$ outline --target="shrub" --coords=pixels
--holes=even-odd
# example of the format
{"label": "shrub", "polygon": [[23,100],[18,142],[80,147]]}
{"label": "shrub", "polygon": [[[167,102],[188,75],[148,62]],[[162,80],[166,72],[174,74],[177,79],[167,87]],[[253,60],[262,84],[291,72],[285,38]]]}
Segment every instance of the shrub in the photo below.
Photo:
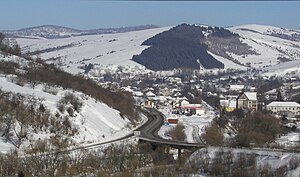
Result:
{"label": "shrub", "polygon": [[222,132],[220,127],[215,123],[213,123],[207,128],[206,132],[201,135],[201,136],[206,142],[207,143],[210,145],[215,145],[213,146],[221,145],[223,142],[224,136]]}
{"label": "shrub", "polygon": [[66,105],[64,103],[60,102],[58,102],[57,105],[58,110],[62,113],[64,113],[66,109],[65,107]]}
{"label": "shrub", "polygon": [[241,122],[241,124],[238,130],[238,134],[235,138],[237,145],[244,146],[248,147],[250,143],[255,143],[255,145],[259,146],[263,145],[268,142],[269,143],[273,142],[277,136],[277,135],[281,133],[281,131],[280,120],[270,115],[266,115],[260,112],[256,112],[254,113],[249,115],[244,119]]}
{"label": "shrub", "polygon": [[80,112],[81,107],[83,106],[83,102],[77,97],[72,93],[70,92],[66,92],[62,98],[61,98],[57,104],[59,111],[63,113],[65,111],[65,107],[67,107],[66,109],[70,116],[73,116],[74,114],[74,110],[78,112]]}
{"label": "shrub", "polygon": [[74,109],[72,107],[68,107],[67,110],[67,111],[70,116],[74,116]]}
{"label": "shrub", "polygon": [[297,169],[295,168],[299,167],[300,163],[300,158],[298,157],[294,157],[290,159],[289,164],[289,168],[292,170]]}
{"label": "shrub", "polygon": [[169,131],[169,133],[171,136],[173,140],[180,141],[184,141],[186,137],[184,130],[184,126],[183,125],[179,123],[180,124],[175,125],[177,126],[175,127]]}
{"label": "shrub", "polygon": [[56,88],[49,86],[45,85],[43,89],[43,91],[49,93],[53,95],[57,95],[58,91]]}

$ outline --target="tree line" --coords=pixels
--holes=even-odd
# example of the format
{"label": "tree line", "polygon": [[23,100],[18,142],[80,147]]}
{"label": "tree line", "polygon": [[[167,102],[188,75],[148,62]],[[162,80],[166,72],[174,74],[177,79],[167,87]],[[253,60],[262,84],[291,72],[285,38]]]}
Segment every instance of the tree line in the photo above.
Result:
{"label": "tree line", "polygon": [[[260,147],[264,146],[268,146],[274,144],[276,139],[282,132],[281,121],[267,113],[257,112],[250,113],[245,115],[242,110],[236,110],[233,113],[221,114],[221,116],[213,121],[211,125],[206,128],[206,132],[202,134],[202,138],[210,145],[219,146],[223,145],[231,147],[249,147],[252,145]],[[225,142],[224,134],[222,134],[226,131],[231,133],[231,138],[227,138]]]}
{"label": "tree line", "polygon": [[1,54],[5,56],[5,57],[11,54],[19,56],[21,55],[21,49],[19,45],[15,39],[11,39],[5,38],[5,35],[4,34],[0,32],[0,50]]}

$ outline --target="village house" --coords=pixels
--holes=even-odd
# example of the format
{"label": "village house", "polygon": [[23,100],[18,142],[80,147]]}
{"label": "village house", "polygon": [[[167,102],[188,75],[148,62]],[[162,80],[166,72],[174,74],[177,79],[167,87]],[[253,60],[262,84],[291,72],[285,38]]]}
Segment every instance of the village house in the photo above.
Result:
{"label": "village house", "polygon": [[243,92],[237,99],[237,106],[235,107],[242,109],[247,109],[253,111],[257,111],[258,107],[257,93],[255,92]]}
{"label": "village house", "polygon": [[228,85],[228,90],[233,91],[241,91],[246,88],[245,87],[244,85]]}

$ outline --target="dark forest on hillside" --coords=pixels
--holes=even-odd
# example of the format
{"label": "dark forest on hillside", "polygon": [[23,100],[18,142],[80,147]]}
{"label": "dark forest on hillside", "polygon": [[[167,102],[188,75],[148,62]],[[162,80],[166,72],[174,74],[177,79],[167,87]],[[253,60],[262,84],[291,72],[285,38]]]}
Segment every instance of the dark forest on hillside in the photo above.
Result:
{"label": "dark forest on hillside", "polygon": [[215,59],[214,57],[207,53],[208,46],[204,43],[205,37],[203,33],[205,31],[209,31],[211,36],[224,37],[229,37],[238,35],[232,33],[228,30],[221,28],[204,27],[192,25],[183,24],[169,30],[159,34],[143,42],[142,46],[143,45],[151,46],[143,51],[140,55],[133,56],[133,60],[145,66],[149,69],[157,71],[158,70],[168,70],[176,68],[186,68],[199,69],[199,63],[196,61],[198,60],[204,68],[208,69],[217,68],[224,68],[224,64]]}

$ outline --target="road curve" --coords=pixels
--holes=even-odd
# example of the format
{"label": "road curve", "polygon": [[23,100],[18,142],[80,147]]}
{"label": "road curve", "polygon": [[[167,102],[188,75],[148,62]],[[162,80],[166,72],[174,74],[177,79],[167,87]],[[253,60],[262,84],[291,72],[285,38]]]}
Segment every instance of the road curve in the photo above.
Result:
{"label": "road curve", "polygon": [[137,131],[140,131],[142,137],[157,139],[159,139],[158,133],[157,133],[160,128],[163,124],[163,115],[158,111],[154,109],[145,109],[141,111],[147,116],[148,120],[144,125],[137,129]]}
{"label": "road curve", "polygon": [[199,148],[207,146],[205,144],[197,143],[189,143],[171,140],[161,138],[163,137],[158,136],[158,133],[157,133],[164,122],[163,118],[163,114],[155,109],[148,109],[143,111],[143,112],[148,118],[148,122],[146,123],[138,129],[136,130],[141,132],[140,133],[139,139],[150,142],[151,143],[166,145],[173,147],[185,149],[186,148],[194,148],[199,147]]}
{"label": "road curve", "polygon": [[[155,109],[152,109],[148,108],[146,109],[140,110],[142,113],[146,115],[148,119],[146,123],[143,124],[143,125],[136,129],[137,132],[138,130],[141,134],[139,138],[145,141],[151,142],[156,144],[160,144],[169,145],[175,147],[184,147],[182,148],[189,147],[202,147],[205,145],[201,144],[197,144],[181,142],[170,140],[164,139],[159,136],[158,137],[158,132],[161,126],[162,126],[164,122],[163,118],[163,114]],[[93,144],[84,146],[62,150],[56,151],[61,153],[64,152],[69,152],[79,150],[90,149],[99,147],[108,144],[124,140],[135,136],[133,132],[122,137],[112,140]]]}

